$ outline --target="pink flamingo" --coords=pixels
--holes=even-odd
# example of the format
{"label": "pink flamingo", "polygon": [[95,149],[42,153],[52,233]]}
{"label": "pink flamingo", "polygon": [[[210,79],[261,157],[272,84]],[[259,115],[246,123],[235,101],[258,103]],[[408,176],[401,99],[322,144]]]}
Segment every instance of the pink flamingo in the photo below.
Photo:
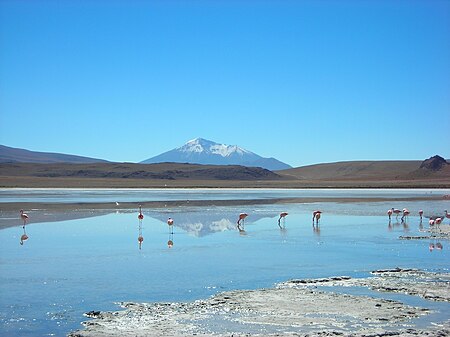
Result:
{"label": "pink flamingo", "polygon": [[20,211],[20,216],[24,223],[24,225],[23,223],[24,227],[29,219],[29,216],[25,213],[24,212],[22,208]]}
{"label": "pink flamingo", "polygon": [[398,219],[398,215],[402,212],[401,210],[392,208],[393,209],[391,209],[394,214],[395,214],[397,219]]}
{"label": "pink flamingo", "polygon": [[419,210],[420,221],[422,221],[423,214],[423,210]]}
{"label": "pink flamingo", "polygon": [[405,219],[406,222],[406,219],[410,213],[410,211],[405,208],[404,208],[402,212],[403,212],[403,215],[401,219],[402,223]]}
{"label": "pink flamingo", "polygon": [[319,222],[319,220],[321,216],[322,211],[318,210],[317,210],[313,212],[313,225],[314,223],[314,219],[316,220],[316,224],[320,223]]}
{"label": "pink flamingo", "polygon": [[439,217],[435,219],[435,225],[437,225],[438,229],[441,223],[442,223],[442,219],[443,218]]}
{"label": "pink flamingo", "polygon": [[391,220],[392,212],[393,214],[392,209],[389,209],[387,212],[389,219],[390,220]]}
{"label": "pink flamingo", "polygon": [[278,225],[281,229],[283,227],[280,225],[280,221],[283,220],[283,226],[284,224],[285,218],[288,214],[287,212],[284,212],[280,213],[280,215],[278,221]]}
{"label": "pink flamingo", "polygon": [[430,226],[434,226],[435,222],[435,220],[431,218],[430,217],[429,224]]}
{"label": "pink flamingo", "polygon": [[139,213],[138,218],[139,220],[143,220],[144,216],[142,212],[141,205],[139,205]]}
{"label": "pink flamingo", "polygon": [[174,222],[172,218],[169,217],[167,221],[167,224],[170,226],[172,226]]}
{"label": "pink flamingo", "polygon": [[435,247],[433,243],[431,243],[430,242],[429,247],[430,252],[434,250]]}
{"label": "pink flamingo", "polygon": [[241,228],[241,224],[243,225],[245,221],[245,218],[249,215],[246,213],[240,213],[237,223],[237,226],[240,231],[244,229]]}

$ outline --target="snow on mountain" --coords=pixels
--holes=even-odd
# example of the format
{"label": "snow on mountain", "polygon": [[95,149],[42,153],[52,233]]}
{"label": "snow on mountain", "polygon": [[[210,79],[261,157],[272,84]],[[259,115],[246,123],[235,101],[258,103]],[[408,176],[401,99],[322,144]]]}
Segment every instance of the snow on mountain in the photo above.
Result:
{"label": "snow on mountain", "polygon": [[290,168],[292,167],[273,158],[264,158],[252,152],[235,145],[229,145],[221,144],[201,138],[197,138],[187,142],[187,143],[180,147],[140,162],[147,164],[151,163],[168,162],[202,164],[227,165],[237,165],[262,167],[271,170],[278,170]]}
{"label": "snow on mountain", "polygon": [[187,142],[188,143],[177,149],[183,152],[198,152],[198,153],[202,152],[206,154],[215,154],[219,155],[223,157],[227,157],[236,154],[243,155],[246,153],[252,153],[235,145],[230,145],[220,144],[200,138],[196,138]]}

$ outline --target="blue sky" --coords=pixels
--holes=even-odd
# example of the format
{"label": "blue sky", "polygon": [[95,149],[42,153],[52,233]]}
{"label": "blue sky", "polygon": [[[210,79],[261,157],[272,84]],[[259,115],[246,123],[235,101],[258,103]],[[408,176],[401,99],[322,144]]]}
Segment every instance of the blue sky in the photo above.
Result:
{"label": "blue sky", "polygon": [[188,140],[198,137],[245,148],[263,156],[272,156],[294,166],[348,160],[371,160],[424,159],[436,154],[450,159],[450,1],[363,1],[23,1],[0,1],[0,144],[39,151],[68,153],[117,161],[138,162],[184,144]]}

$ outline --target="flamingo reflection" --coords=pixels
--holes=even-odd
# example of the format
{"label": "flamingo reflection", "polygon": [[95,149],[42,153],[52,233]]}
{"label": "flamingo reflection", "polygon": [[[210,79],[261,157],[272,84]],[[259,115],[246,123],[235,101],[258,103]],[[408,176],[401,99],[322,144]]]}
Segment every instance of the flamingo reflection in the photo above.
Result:
{"label": "flamingo reflection", "polygon": [[175,239],[173,238],[174,234],[173,227],[174,229],[173,223],[174,223],[173,219],[169,217],[167,221],[167,223],[169,226],[169,239],[167,243],[169,249],[173,247],[174,243],[173,241]]}
{"label": "flamingo reflection", "polygon": [[315,235],[320,236],[320,228],[319,224],[313,224],[313,230],[314,234],[317,234]]}
{"label": "flamingo reflection", "polygon": [[138,242],[139,248],[141,251],[142,244],[144,240],[142,233],[142,222],[140,222],[139,225],[139,229]]}
{"label": "flamingo reflection", "polygon": [[139,250],[141,250],[142,246],[142,244],[144,240],[142,232],[142,221],[144,217],[144,214],[143,216],[141,205],[139,205],[139,212],[138,216],[139,224],[138,242]]}
{"label": "flamingo reflection", "polygon": [[26,231],[25,225],[23,225],[23,234],[21,235],[20,244],[21,245],[23,245],[25,241],[27,241],[29,237],[27,236]]}

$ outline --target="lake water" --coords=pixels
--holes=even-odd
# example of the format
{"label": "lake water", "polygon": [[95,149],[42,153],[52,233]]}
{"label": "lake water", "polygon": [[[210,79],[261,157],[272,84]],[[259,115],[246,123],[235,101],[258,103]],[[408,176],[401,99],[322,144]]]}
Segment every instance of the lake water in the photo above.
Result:
{"label": "lake water", "polygon": [[[450,200],[432,201],[337,203],[333,202],[222,207],[180,207],[155,210],[144,209],[144,218],[140,226],[136,211],[112,211],[108,214],[64,221],[33,223],[32,219],[25,229],[29,239],[22,245],[18,244],[23,231],[21,226],[0,230],[0,336],[62,336],[73,330],[81,328],[82,313],[92,310],[118,310],[117,301],[151,302],[160,301],[188,301],[207,297],[225,290],[271,287],[276,283],[294,278],[310,278],[343,275],[365,278],[371,270],[385,268],[418,268],[433,271],[449,271],[449,241],[441,241],[443,250],[429,252],[430,240],[399,240],[400,235],[428,235],[420,230],[429,228],[426,219],[421,226],[417,212],[420,208],[430,214],[442,214],[444,209],[450,209]],[[48,198],[65,202],[91,200],[145,201],[150,196],[156,200],[177,200],[174,195],[181,198],[222,199],[251,198],[242,190],[215,191],[195,190],[171,191],[130,191],[101,190],[77,191],[79,200],[72,194],[73,190],[42,191],[20,190],[16,194],[2,190],[2,202],[13,199],[39,201]],[[395,220],[389,223],[385,212],[389,207],[408,208],[413,212],[405,225]],[[303,190],[250,190],[249,194],[254,193],[263,198],[302,196]],[[403,194],[414,196],[426,193],[449,194],[448,190],[400,190],[387,190],[387,197]],[[312,227],[311,212],[318,207],[324,211],[319,231]],[[245,233],[237,232],[235,224],[240,212],[249,213],[245,223]],[[276,225],[280,211],[289,211],[283,231]],[[332,195],[344,192],[329,190],[308,190],[311,195]],[[356,191],[348,193],[385,196],[381,190]],[[171,216],[175,223],[172,235],[166,221]],[[137,242],[140,234],[144,239],[140,250]],[[173,240],[173,248],[168,247],[168,240]],[[443,308],[450,309],[449,304],[442,304]]]}
{"label": "lake water", "polygon": [[0,202],[41,202],[62,203],[85,202],[130,202],[153,201],[190,200],[234,200],[307,197],[336,198],[342,197],[351,198],[355,197],[364,198],[386,197],[393,198],[429,196],[435,194],[441,195],[450,193],[449,189],[258,189],[245,189],[245,193],[242,189],[174,189],[170,188],[162,189],[47,189],[32,189],[20,188],[10,189],[0,188]]}

